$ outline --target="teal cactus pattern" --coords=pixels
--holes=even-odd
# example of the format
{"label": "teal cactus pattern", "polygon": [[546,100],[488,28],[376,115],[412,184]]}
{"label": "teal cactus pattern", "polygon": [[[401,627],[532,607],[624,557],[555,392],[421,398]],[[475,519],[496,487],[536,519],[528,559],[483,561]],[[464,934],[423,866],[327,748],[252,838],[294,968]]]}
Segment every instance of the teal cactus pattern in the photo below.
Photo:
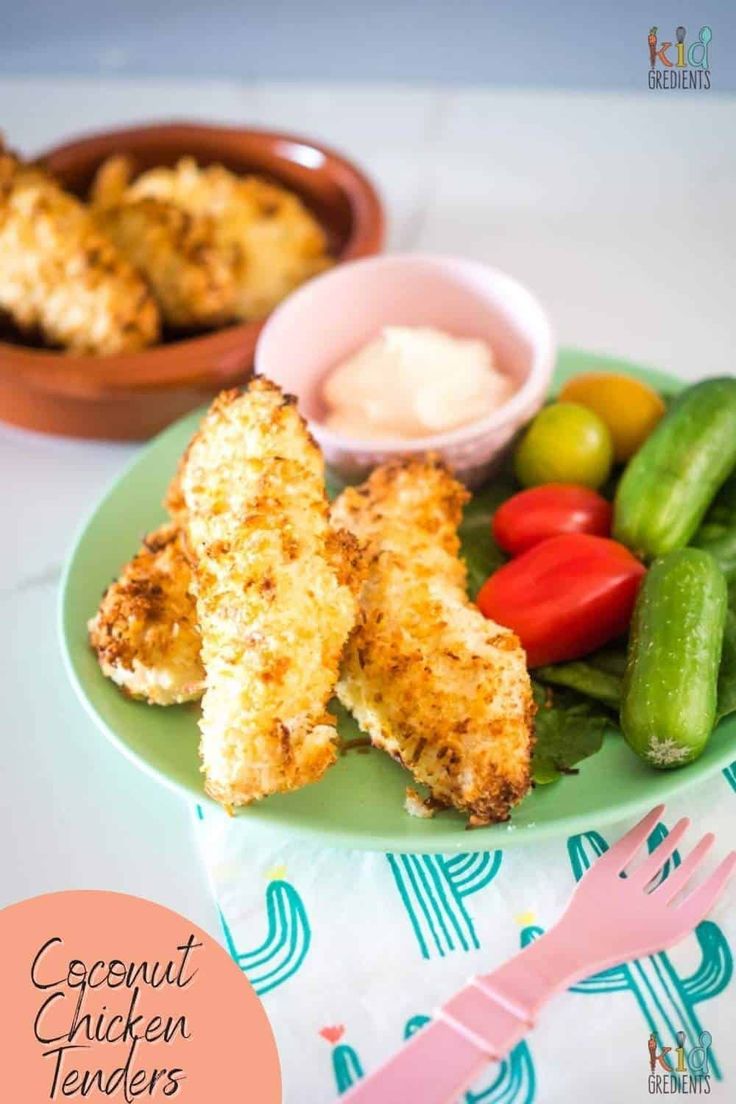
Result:
{"label": "teal cactus pattern", "polygon": [[403,904],[410,920],[422,957],[428,959],[434,956],[443,957],[456,950],[469,951],[480,946],[472,918],[466,906],[466,899],[486,886],[495,878],[501,864],[502,855],[500,851],[450,855],[387,854],[387,859]]}
{"label": "teal cactus pattern", "polygon": [[[534,1067],[530,1051],[526,1043],[521,1042],[505,1060],[491,1067],[493,1075],[487,1086],[466,1093],[463,1098],[464,1104],[532,1104],[535,1098],[536,1082]],[[352,1047],[340,1045],[333,1050],[333,1066],[338,1093],[342,1094],[364,1075],[359,1057]],[[430,1021],[427,1015],[415,1015],[408,1020],[404,1029],[404,1040],[408,1039]]]}
{"label": "teal cactus pattern", "polygon": [[342,1094],[354,1085],[358,1080],[364,1076],[364,1071],[359,1057],[354,1048],[346,1044],[339,1044],[332,1050],[332,1058],[333,1070],[338,1093]]}
{"label": "teal cactus pattern", "polygon": [[724,777],[734,791],[736,791],[736,759],[730,765],[723,770]]}
{"label": "teal cactus pattern", "polygon": [[234,941],[231,931],[222,913],[220,917],[226,944],[231,955],[247,976],[257,994],[262,996],[281,985],[296,973],[307,954],[311,940],[311,932],[308,918],[302,899],[294,887],[284,880],[278,879],[269,882],[266,892],[266,910],[268,929],[264,942],[252,951],[239,952]]}
{"label": "teal cactus pattern", "polygon": [[[698,926],[695,934],[701,950],[700,964],[693,974],[684,978],[679,975],[666,952],[652,955],[599,973],[572,987],[574,993],[597,994],[628,990],[633,994],[650,1030],[660,1039],[674,1039],[677,1031],[685,1031],[689,1046],[697,1046],[703,1027],[695,1009],[698,1003],[716,997],[729,984],[733,971],[733,960],[729,944],[718,926],[710,921],[705,921]],[[607,849],[607,842],[595,831],[571,837],[568,841],[568,852],[574,876],[578,881],[594,860]],[[668,832],[663,825],[657,825],[647,843],[651,852]],[[542,932],[539,928],[527,928],[522,935],[522,942],[528,942]],[[723,1076],[717,1061],[711,1051],[711,1070],[719,1081]],[[681,858],[675,852],[666,871],[679,864]]]}
{"label": "teal cactus pattern", "polygon": [[495,1078],[486,1087],[473,1091],[469,1091],[465,1096],[465,1104],[532,1104],[536,1094],[536,1079],[533,1061],[529,1047],[525,1042],[520,1042],[498,1066]]}
{"label": "teal cactus pattern", "polygon": [[[465,1104],[531,1104],[535,1097],[536,1081],[534,1066],[530,1050],[526,1042],[520,1042],[502,1063],[492,1065],[494,1076],[487,1086],[466,1093],[464,1097]],[[429,1017],[420,1015],[410,1018],[405,1027],[404,1038],[408,1039],[429,1021]]]}
{"label": "teal cactus pattern", "polygon": [[410,1018],[405,1025],[404,1032],[404,1040],[407,1040],[430,1021],[430,1017],[425,1015],[417,1015]]}

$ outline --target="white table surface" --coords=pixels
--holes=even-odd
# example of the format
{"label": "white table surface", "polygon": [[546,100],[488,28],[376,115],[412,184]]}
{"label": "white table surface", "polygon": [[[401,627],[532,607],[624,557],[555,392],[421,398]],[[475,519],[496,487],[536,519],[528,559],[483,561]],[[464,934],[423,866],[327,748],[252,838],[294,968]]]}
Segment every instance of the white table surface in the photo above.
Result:
{"label": "white table surface", "polygon": [[[148,118],[199,118],[275,126],[320,137],[363,162],[382,186],[390,217],[390,248],[452,252],[481,258],[508,270],[535,288],[552,315],[561,342],[632,358],[692,378],[734,371],[734,289],[736,285],[736,99],[673,92],[634,96],[467,90],[247,85],[207,81],[0,80],[0,116],[8,144],[30,154],[79,131]],[[110,888],[157,900],[216,933],[215,911],[193,847],[188,809],[180,799],[135,769],[106,743],[76,701],[62,668],[55,627],[57,591],[62,562],[77,527],[136,447],[54,439],[0,427],[0,463],[4,536],[0,544],[0,594],[4,616],[0,645],[4,713],[0,906],[42,892],[71,888]]]}

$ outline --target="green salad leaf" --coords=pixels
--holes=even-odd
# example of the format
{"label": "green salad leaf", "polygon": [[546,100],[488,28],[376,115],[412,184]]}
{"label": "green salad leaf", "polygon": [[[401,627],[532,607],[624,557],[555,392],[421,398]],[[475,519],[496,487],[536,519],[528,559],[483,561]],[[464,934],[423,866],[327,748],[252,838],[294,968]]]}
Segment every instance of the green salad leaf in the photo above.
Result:
{"label": "green salad leaf", "polygon": [[487,578],[506,561],[506,557],[491,536],[491,521],[494,513],[503,502],[517,492],[518,488],[510,475],[502,474],[474,493],[465,509],[459,531],[461,542],[461,553],[467,567],[469,597],[474,600],[480,588]]}
{"label": "green salad leaf", "polygon": [[623,676],[626,664],[626,649],[624,644],[618,647],[610,647],[601,649],[580,660],[548,665],[536,669],[534,673],[538,681],[555,686],[566,687],[603,704],[617,711],[620,705]]}
{"label": "green salad leaf", "polygon": [[736,613],[730,608],[727,615],[718,685],[717,721],[736,710]]}
{"label": "green salad leaf", "polygon": [[599,669],[586,660],[544,666],[535,670],[535,676],[544,683],[572,689],[589,698],[599,702],[611,708],[618,709],[621,698],[622,680],[620,676]]}
{"label": "green salad leaf", "polygon": [[610,714],[598,704],[569,689],[552,689],[533,680],[533,691],[537,709],[535,722],[536,742],[532,760],[532,776],[536,784],[546,784],[556,781],[564,774],[575,773],[575,766],[601,749],[605,732],[613,726]]}
{"label": "green salad leaf", "polygon": [[736,475],[731,475],[721,487],[709,508],[700,529],[704,529],[708,526],[720,526],[724,528],[730,528],[736,525]]}
{"label": "green salad leaf", "polygon": [[347,484],[346,480],[341,477],[335,469],[326,466],[325,473],[325,485],[327,497],[330,501],[334,501],[345,488]]}
{"label": "green salad leaf", "polygon": [[722,487],[709,509],[703,522],[690,543],[707,551],[713,556],[723,572],[730,587],[731,606],[734,607],[734,594],[736,590],[736,476],[731,476]]}
{"label": "green salad leaf", "polygon": [[610,645],[590,654],[586,661],[596,669],[618,677],[622,679],[626,669],[628,640],[624,639],[617,644]]}

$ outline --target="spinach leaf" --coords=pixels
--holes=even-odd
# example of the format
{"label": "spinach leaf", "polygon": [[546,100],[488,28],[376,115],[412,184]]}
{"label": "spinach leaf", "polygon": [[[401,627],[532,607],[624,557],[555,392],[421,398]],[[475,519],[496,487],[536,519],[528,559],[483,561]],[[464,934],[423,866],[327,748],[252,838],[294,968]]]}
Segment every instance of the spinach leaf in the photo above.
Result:
{"label": "spinach leaf", "polygon": [[730,608],[727,615],[718,685],[717,721],[736,710],[736,613]]}
{"label": "spinach leaf", "polygon": [[730,528],[736,525],[736,474],[729,477],[721,487],[709,508],[703,523],[703,527],[710,525]]}
{"label": "spinach leaf", "polygon": [[621,698],[622,679],[620,675],[599,669],[590,661],[581,660],[573,662],[563,663],[536,668],[534,674],[541,682],[572,689],[611,708],[618,709]]}
{"label": "spinach leaf", "polygon": [[602,745],[605,732],[612,727],[611,715],[600,706],[572,691],[565,689],[554,691],[533,680],[533,691],[537,709],[535,722],[536,742],[532,760],[532,775],[537,784],[547,784],[555,781],[567,773],[574,773],[575,765],[599,751]]}
{"label": "spinach leaf", "polygon": [[736,476],[731,476],[722,487],[710,507],[703,522],[691,542],[695,546],[706,550],[713,556],[723,572],[732,591],[736,582]]}
{"label": "spinach leaf", "polygon": [[491,536],[491,519],[498,507],[518,490],[510,475],[500,475],[488,484],[475,492],[465,509],[459,531],[461,542],[461,554],[467,565],[469,597],[474,600],[480,588],[487,578],[505,562],[506,558]]}
{"label": "spinach leaf", "polygon": [[345,488],[348,482],[334,469],[330,467],[326,467],[325,472],[325,485],[327,497],[330,501],[334,501]]}
{"label": "spinach leaf", "polygon": [[626,666],[628,641],[623,639],[617,644],[610,645],[590,654],[586,661],[598,670],[623,678]]}
{"label": "spinach leaf", "polygon": [[534,673],[535,677],[543,683],[566,687],[618,711],[620,703],[623,677],[626,665],[626,642],[622,640],[618,643],[598,650],[577,661],[560,663],[537,668]]}

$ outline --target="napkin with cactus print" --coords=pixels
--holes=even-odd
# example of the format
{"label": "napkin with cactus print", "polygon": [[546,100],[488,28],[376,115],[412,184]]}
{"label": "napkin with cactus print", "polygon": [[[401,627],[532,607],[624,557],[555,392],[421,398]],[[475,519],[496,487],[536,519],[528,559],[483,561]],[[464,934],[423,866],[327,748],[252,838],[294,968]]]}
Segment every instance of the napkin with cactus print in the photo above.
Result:
{"label": "napkin with cactus print", "polygon": [[[587,831],[532,847],[441,855],[367,853],[315,847],[283,834],[197,807],[196,833],[220,911],[224,942],[262,999],[274,1030],[282,1064],[284,1104],[325,1104],[337,1098],[425,1024],[435,1007],[475,973],[489,971],[556,921],[584,870],[638,817],[601,831],[593,821]],[[713,914],[676,948],[594,975],[555,999],[543,1014],[537,1027],[502,1063],[490,1065],[485,1076],[462,1098],[462,1104],[568,1104],[569,1099],[595,1097],[596,1104],[635,1104],[661,1094],[700,1093],[722,1101],[736,1099],[736,982],[732,981],[736,928],[736,888],[732,882]],[[671,803],[649,840],[652,848],[682,814],[692,816],[689,846],[706,830],[716,831],[721,852],[733,843],[736,820],[736,760],[728,770]],[[708,1071],[698,1076],[669,1075],[667,1062],[676,1070],[678,1045],[693,1068]],[[656,1056],[669,1047],[650,1078],[650,1035],[656,1035]]]}

